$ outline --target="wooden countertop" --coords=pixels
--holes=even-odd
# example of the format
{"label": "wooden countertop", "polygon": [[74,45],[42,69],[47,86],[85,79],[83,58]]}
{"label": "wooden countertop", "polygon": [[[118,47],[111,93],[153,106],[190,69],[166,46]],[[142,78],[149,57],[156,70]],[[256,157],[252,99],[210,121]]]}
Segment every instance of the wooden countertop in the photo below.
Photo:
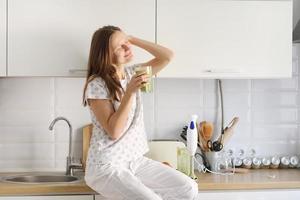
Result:
{"label": "wooden countertop", "polygon": [[[238,190],[261,189],[300,189],[300,169],[292,169],[264,170],[260,169],[258,170],[251,170],[247,173],[230,175],[225,176],[206,173],[205,174],[196,172],[198,179],[199,191],[228,190]],[[4,182],[0,180],[0,196],[9,196],[32,195],[57,195],[80,194],[98,194],[85,184],[83,177],[81,175],[81,180],[73,183],[50,183],[34,184],[14,183]],[[20,175],[29,175],[34,174],[29,172],[23,173],[11,173],[0,173],[0,177]],[[57,172],[50,172],[48,173],[42,172],[42,174],[57,174]]]}
{"label": "wooden countertop", "polygon": [[256,170],[251,170],[247,173],[237,173],[233,175],[216,175],[208,173],[196,173],[198,180],[199,191],[204,190],[236,190],[259,189],[300,189],[300,169],[258,169]]}

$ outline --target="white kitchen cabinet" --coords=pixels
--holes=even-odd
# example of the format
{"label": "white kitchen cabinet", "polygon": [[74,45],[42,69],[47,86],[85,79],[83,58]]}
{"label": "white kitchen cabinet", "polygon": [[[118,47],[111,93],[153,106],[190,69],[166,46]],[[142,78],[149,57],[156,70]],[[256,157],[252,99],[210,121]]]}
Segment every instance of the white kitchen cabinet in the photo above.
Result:
{"label": "white kitchen cabinet", "polygon": [[[298,200],[300,197],[300,190],[286,189],[278,190],[280,189],[277,189],[273,190],[232,190],[226,191],[222,190],[206,191],[199,191],[199,193],[197,197],[197,200],[215,200],[219,199],[226,200],[282,200],[287,198],[287,197],[291,200]],[[102,200],[106,199],[99,195],[95,195],[95,200]]]}
{"label": "white kitchen cabinet", "polygon": [[278,190],[280,189],[275,189],[273,190],[245,190],[225,191],[220,191],[202,192],[204,191],[200,192],[199,193],[197,200],[214,200],[218,199],[227,200],[279,200],[283,200],[288,198],[290,200],[298,200],[300,197],[300,190],[286,189]]}
{"label": "white kitchen cabinet", "polygon": [[6,29],[6,0],[0,0],[0,76],[6,76]]}
{"label": "white kitchen cabinet", "polygon": [[62,195],[60,196],[13,196],[1,197],[0,195],[0,200],[93,200],[93,195]]}
{"label": "white kitchen cabinet", "polygon": [[[87,69],[87,64],[89,51],[92,35],[97,29],[105,25],[117,25],[127,33],[154,42],[155,38],[155,0],[94,0],[10,0],[8,6],[9,21],[8,36],[8,76],[85,76],[85,72],[80,71]],[[147,52],[134,49],[135,57],[139,58],[136,62],[144,61],[152,57]]]}
{"label": "white kitchen cabinet", "polygon": [[219,78],[268,78],[291,77],[292,71],[292,1],[264,0],[191,0],[187,1],[177,0],[170,1],[166,0],[157,0],[157,42],[170,47],[175,53],[175,57],[168,67],[161,71],[158,77]]}

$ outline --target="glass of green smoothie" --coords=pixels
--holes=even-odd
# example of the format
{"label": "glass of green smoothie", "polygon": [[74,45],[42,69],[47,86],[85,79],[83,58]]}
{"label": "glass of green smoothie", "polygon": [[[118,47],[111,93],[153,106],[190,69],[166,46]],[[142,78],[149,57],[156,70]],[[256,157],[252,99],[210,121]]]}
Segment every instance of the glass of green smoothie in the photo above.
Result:
{"label": "glass of green smoothie", "polygon": [[153,86],[152,79],[152,67],[150,66],[139,66],[135,68],[135,72],[138,76],[140,75],[147,74],[149,77],[149,81],[147,82],[142,83],[141,91],[147,93],[151,93],[153,89],[152,84]]}

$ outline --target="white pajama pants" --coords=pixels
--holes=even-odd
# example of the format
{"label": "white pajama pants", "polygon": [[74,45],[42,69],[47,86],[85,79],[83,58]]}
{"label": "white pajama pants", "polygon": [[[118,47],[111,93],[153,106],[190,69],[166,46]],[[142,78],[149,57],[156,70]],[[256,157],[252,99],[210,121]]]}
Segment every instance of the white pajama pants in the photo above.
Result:
{"label": "white pajama pants", "polygon": [[196,199],[198,192],[198,186],[196,182],[189,177],[171,167],[145,157],[141,157],[141,158],[123,165],[117,165],[106,164],[99,166],[93,170],[89,170],[85,176],[85,180],[87,185],[107,199],[112,200],[192,200]]}

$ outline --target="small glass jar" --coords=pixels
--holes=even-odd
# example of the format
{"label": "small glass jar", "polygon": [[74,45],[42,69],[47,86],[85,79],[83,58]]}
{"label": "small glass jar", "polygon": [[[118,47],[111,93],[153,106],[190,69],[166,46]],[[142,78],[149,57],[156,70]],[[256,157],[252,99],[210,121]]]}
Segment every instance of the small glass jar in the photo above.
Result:
{"label": "small glass jar", "polygon": [[271,159],[268,157],[263,157],[262,160],[261,168],[266,169],[270,168],[271,163]]}
{"label": "small glass jar", "polygon": [[181,172],[187,175],[188,177],[191,173],[191,157],[186,147],[182,148],[177,147],[177,169]]}
{"label": "small glass jar", "polygon": [[261,166],[261,159],[257,157],[254,157],[252,160],[252,165],[250,166],[254,169],[259,169]]}
{"label": "small glass jar", "polygon": [[243,158],[245,154],[245,153],[244,149],[240,149],[234,153],[236,153],[236,155],[237,156],[233,157],[232,162],[234,166],[234,167],[238,168],[242,167],[243,163]]}
{"label": "small glass jar", "polygon": [[233,158],[233,162],[234,166],[238,168],[238,167],[242,167],[243,161],[242,159],[237,157],[238,158]]}
{"label": "small glass jar", "polygon": [[281,156],[280,163],[280,168],[284,168],[284,169],[289,167],[290,163],[290,160],[288,156],[283,156],[282,158]]}
{"label": "small glass jar", "polygon": [[296,156],[291,156],[290,158],[290,162],[289,167],[292,168],[296,168],[298,166],[299,162],[299,158]]}
{"label": "small glass jar", "polygon": [[242,163],[242,167],[249,169],[251,168],[252,163],[252,159],[248,157],[247,157],[245,158],[244,158]]}
{"label": "small glass jar", "polygon": [[271,159],[271,161],[270,168],[275,169],[279,168],[280,162],[280,158],[277,156],[273,156]]}
{"label": "small glass jar", "polygon": [[218,155],[218,159],[216,161],[216,172],[226,173],[229,172],[230,174],[230,169],[231,171],[233,167],[232,163],[231,152],[224,151],[220,151]]}

